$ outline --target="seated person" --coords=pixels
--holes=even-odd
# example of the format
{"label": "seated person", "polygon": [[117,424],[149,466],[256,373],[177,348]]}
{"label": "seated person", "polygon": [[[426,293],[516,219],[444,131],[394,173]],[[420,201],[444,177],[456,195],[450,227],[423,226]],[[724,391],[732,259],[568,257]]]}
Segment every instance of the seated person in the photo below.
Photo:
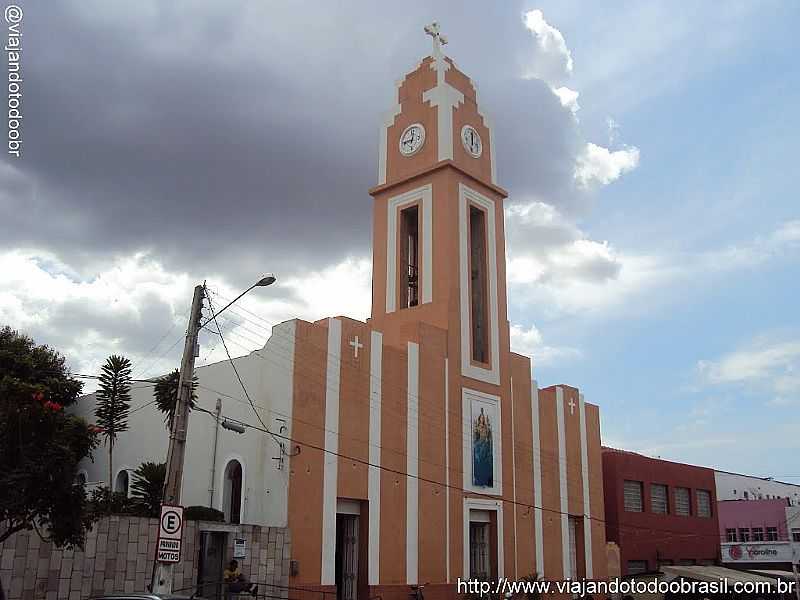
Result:
{"label": "seated person", "polygon": [[234,560],[231,560],[228,568],[224,570],[224,581],[228,586],[228,591],[232,593],[250,592],[254,598],[257,594],[258,585],[251,584],[241,572],[238,567],[238,561]]}

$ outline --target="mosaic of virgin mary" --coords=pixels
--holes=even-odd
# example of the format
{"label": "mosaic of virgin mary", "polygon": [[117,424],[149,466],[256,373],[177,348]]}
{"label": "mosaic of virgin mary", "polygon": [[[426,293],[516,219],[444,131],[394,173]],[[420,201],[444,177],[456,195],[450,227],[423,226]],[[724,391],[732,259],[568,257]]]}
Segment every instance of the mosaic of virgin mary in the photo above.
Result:
{"label": "mosaic of virgin mary", "polygon": [[493,487],[493,458],[492,435],[492,428],[489,416],[485,413],[482,407],[480,413],[474,420],[473,427],[473,485],[485,487]]}

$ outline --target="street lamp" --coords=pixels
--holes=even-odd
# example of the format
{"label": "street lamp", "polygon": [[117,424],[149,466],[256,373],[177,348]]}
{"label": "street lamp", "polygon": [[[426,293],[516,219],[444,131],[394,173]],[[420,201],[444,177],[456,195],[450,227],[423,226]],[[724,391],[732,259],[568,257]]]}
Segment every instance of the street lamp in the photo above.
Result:
{"label": "street lamp", "polygon": [[[273,284],[276,280],[276,276],[272,273],[267,273],[261,278],[240,294],[221,309],[215,313],[217,317],[225,310],[250,291],[256,287],[265,287]],[[201,328],[208,324],[214,317],[210,317],[201,326]]]}

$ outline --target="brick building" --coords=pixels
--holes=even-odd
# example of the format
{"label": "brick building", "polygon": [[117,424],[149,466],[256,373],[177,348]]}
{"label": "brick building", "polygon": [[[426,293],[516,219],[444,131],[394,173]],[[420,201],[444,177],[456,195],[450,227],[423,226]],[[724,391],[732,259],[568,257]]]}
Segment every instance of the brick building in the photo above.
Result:
{"label": "brick building", "polygon": [[622,576],[653,571],[664,565],[704,565],[718,562],[720,542],[717,516],[714,471],[711,469],[651,458],[635,453],[603,447],[602,454],[606,528],[607,539],[619,545]]}

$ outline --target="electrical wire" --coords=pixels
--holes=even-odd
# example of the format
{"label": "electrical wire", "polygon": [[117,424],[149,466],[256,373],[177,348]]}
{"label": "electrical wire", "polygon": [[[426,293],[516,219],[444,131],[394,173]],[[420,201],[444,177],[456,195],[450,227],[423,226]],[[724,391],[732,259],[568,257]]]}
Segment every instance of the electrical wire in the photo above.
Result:
{"label": "electrical wire", "polygon": [[[347,455],[309,442],[305,442],[238,419],[222,415],[226,419],[239,425],[289,441],[302,447],[306,447],[347,460],[356,462],[366,466],[433,485],[470,495],[492,500],[559,515],[575,516],[568,512],[511,499],[465,489],[461,487],[427,478],[419,475],[412,475],[404,471],[372,463],[362,458]],[[618,525],[622,528],[644,531],[651,533],[659,532],[679,537],[712,537],[716,540],[720,538],[719,532],[712,534],[681,532],[676,530],[656,528],[631,524]],[[591,520],[606,525],[606,519],[589,515],[582,515]],[[195,408],[200,411],[213,415],[212,411],[202,408]]]}

